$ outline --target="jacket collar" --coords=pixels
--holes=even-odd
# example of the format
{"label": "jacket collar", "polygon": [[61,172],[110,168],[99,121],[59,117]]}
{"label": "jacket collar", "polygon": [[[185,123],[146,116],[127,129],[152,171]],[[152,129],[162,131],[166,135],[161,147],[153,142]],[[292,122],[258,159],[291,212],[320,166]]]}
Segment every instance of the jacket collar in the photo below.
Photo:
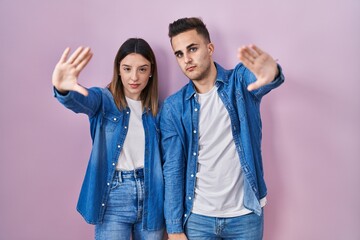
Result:
{"label": "jacket collar", "polygon": [[[229,78],[226,70],[220,65],[215,62],[214,62],[217,70],[217,74],[215,83],[217,86],[218,87],[222,84],[226,84],[226,86],[229,82]],[[188,100],[196,94],[196,91],[194,83],[190,80],[189,79],[189,83],[187,85],[185,95],[185,99]]]}

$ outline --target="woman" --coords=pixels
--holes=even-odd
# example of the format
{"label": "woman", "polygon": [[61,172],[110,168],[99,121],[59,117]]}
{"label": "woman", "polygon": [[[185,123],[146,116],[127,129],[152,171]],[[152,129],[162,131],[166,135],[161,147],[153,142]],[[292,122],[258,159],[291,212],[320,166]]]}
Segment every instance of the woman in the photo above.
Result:
{"label": "woman", "polygon": [[69,47],[65,50],[54,70],[52,78],[56,98],[66,107],[77,113],[84,113],[88,115],[90,121],[91,135],[93,144],[88,166],[78,201],[77,209],[88,223],[95,224],[95,239],[101,240],[124,239],[153,239],[162,239],[164,226],[163,211],[163,180],[159,148],[159,137],[157,127],[156,117],[158,110],[158,80],[156,60],[152,49],[145,40],[132,38],[124,42],[120,48],[115,58],[113,79],[107,88],[93,88],[87,89],[78,84],[77,80],[80,73],[91,59],[92,55],[90,48],[79,47],[69,58]]}

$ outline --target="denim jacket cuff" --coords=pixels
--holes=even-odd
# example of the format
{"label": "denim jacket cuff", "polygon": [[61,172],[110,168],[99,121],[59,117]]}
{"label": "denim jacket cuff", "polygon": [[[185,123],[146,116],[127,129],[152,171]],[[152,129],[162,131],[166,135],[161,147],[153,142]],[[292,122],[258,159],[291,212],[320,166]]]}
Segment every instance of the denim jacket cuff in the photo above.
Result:
{"label": "denim jacket cuff", "polygon": [[169,234],[178,233],[182,233],[184,232],[182,224],[182,221],[175,220],[175,221],[168,220],[166,221],[166,225],[167,233]]}
{"label": "denim jacket cuff", "polygon": [[277,63],[278,73],[278,74],[271,83],[267,84],[270,85],[274,88],[278,87],[280,84],[284,82],[284,76],[282,72],[282,67],[278,64]]}

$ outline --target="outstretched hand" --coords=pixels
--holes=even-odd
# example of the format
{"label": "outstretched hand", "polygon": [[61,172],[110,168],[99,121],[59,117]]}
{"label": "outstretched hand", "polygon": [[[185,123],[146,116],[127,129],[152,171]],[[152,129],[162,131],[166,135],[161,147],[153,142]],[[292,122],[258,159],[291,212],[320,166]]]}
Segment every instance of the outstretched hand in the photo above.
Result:
{"label": "outstretched hand", "polygon": [[251,45],[247,46],[244,46],[238,49],[238,57],[241,62],[254,74],[257,80],[253,83],[248,85],[248,91],[255,90],[273,81],[278,74],[278,70],[276,61],[267,53],[263,51],[255,45]]}
{"label": "outstretched hand", "polygon": [[62,93],[69,91],[74,91],[78,92],[86,97],[88,95],[88,91],[83,87],[79,85],[77,80],[80,73],[85,67],[90,60],[93,55],[89,48],[80,47],[68,58],[70,48],[66,48],[63,53],[53,72],[52,79],[52,83],[57,90]]}

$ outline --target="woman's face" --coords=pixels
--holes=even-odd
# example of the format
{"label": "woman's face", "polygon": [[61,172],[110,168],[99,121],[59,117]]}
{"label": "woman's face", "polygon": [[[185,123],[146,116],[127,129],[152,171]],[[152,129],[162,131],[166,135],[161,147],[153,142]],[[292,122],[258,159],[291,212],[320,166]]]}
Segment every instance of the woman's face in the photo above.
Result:
{"label": "woman's face", "polygon": [[124,88],[125,96],[131,99],[136,100],[140,100],[140,95],[142,91],[146,86],[151,75],[151,63],[145,58],[141,54],[133,53],[126,56],[120,63],[120,74],[121,78]]}

